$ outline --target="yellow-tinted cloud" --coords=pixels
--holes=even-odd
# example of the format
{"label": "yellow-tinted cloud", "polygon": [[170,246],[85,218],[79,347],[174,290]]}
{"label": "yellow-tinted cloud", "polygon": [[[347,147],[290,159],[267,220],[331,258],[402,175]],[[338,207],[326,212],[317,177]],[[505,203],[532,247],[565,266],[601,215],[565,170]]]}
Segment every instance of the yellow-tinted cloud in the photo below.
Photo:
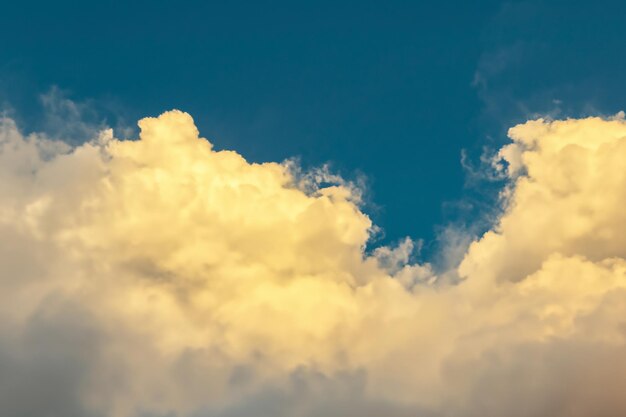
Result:
{"label": "yellow-tinted cloud", "polygon": [[[499,167],[510,176],[510,185],[503,192],[504,213],[491,230],[471,245],[458,268],[459,284],[437,279],[428,265],[409,264],[413,241],[364,253],[373,225],[359,207],[358,189],[336,177],[334,186],[320,187],[315,178],[329,175],[300,175],[290,163],[251,164],[235,152],[217,151],[199,135],[189,114],[174,111],[140,121],[140,140],[116,140],[108,130],[89,143],[74,147],[36,135],[24,137],[8,118],[0,122],[0,262],[4,270],[1,281],[0,360],[13,376],[0,378],[5,394],[0,394],[0,408],[10,414],[31,415],[54,414],[122,417],[151,415],[206,416],[252,415],[537,416],[619,415],[626,411],[619,388],[626,383],[624,324],[626,309],[626,169],[626,123],[622,118],[555,121],[536,120],[510,129],[513,143],[501,149]],[[47,395],[41,385],[60,380],[64,388]]]}

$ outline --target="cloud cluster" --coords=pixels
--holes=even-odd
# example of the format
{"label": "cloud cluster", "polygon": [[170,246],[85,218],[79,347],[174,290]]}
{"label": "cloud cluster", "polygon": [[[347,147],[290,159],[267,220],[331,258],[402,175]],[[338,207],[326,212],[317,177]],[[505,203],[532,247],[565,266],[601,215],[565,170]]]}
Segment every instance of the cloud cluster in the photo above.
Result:
{"label": "cloud cluster", "polygon": [[140,140],[116,140],[109,130],[79,147],[38,134],[23,136],[10,118],[0,121],[0,406],[3,415],[124,417],[155,416],[521,416],[614,416],[626,413],[621,389],[626,383],[626,222],[626,123],[623,118],[528,122],[510,129],[511,144],[501,149],[496,166],[511,179],[502,194],[503,214],[490,231],[471,244],[458,267],[437,276],[428,265],[411,264],[412,240],[366,253],[365,246],[374,227],[359,207],[359,188],[325,173],[302,174],[289,163],[252,164],[233,151],[215,151],[208,140],[201,138],[189,114],[174,111],[140,121]]}

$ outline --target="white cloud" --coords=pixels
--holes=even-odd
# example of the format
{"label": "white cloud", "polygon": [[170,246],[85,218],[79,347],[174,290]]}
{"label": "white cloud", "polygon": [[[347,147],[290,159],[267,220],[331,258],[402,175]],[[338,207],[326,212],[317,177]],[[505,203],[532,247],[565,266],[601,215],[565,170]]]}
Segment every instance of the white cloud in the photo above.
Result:
{"label": "white cloud", "polygon": [[535,416],[619,415],[626,411],[619,388],[626,380],[624,324],[626,286],[625,193],[626,123],[623,118],[528,122],[509,131],[513,142],[498,154],[506,161],[511,178],[503,215],[488,233],[471,244],[457,271],[443,271],[463,278],[461,282],[437,279],[428,265],[410,264],[415,243],[408,239],[394,248],[381,247],[368,256],[363,249],[375,226],[359,207],[359,188],[322,170],[309,174],[299,172],[292,163],[250,164],[235,152],[217,151],[199,135],[189,115],[176,111],[140,121],[140,141],[116,140],[108,130],[84,145],[72,146],[37,135],[24,137],[9,118],[0,122],[0,295],[0,369],[0,409],[11,415],[154,416],[316,415]]}

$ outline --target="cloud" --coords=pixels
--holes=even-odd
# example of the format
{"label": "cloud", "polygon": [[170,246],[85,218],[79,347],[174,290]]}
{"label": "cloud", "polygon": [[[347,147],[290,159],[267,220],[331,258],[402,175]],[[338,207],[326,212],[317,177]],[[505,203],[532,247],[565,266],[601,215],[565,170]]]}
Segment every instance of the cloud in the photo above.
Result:
{"label": "cloud", "polygon": [[23,135],[9,118],[0,122],[0,336],[0,408],[2,414],[29,416],[51,415],[121,417],[148,416],[416,416],[614,416],[626,412],[620,389],[626,382],[625,350],[626,276],[625,190],[626,124],[622,117],[555,121],[536,119],[510,129],[511,143],[501,150],[493,164],[510,179],[502,194],[503,213],[488,232],[470,244],[459,265],[436,275],[428,264],[410,263],[417,244],[410,240],[366,252],[365,245],[376,228],[359,207],[360,188],[324,171],[301,173],[293,162],[254,164],[233,151],[216,151],[198,132],[189,114],[174,111],[140,121],[140,140],[119,140],[107,129],[83,145],[71,145],[39,134]]}

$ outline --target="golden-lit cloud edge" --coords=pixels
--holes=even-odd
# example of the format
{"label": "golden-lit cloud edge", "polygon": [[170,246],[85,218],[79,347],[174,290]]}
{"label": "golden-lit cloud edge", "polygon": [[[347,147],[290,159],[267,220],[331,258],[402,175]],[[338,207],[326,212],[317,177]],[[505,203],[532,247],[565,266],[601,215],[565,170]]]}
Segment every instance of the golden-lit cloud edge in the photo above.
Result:
{"label": "golden-lit cloud edge", "polygon": [[23,135],[10,118],[0,121],[0,318],[0,388],[0,409],[9,415],[144,416],[369,416],[612,416],[626,413],[622,392],[626,382],[626,259],[626,123],[621,115],[605,119],[533,120],[510,129],[511,144],[504,146],[492,163],[509,181],[502,193],[503,213],[488,232],[471,244],[459,265],[437,275],[428,264],[411,264],[412,240],[366,253],[365,246],[375,226],[359,207],[359,187],[322,171],[302,175],[291,163],[250,163],[234,151],[215,151],[185,112],[173,111],[139,121],[140,140],[117,140],[109,129],[78,147],[39,134]]}

